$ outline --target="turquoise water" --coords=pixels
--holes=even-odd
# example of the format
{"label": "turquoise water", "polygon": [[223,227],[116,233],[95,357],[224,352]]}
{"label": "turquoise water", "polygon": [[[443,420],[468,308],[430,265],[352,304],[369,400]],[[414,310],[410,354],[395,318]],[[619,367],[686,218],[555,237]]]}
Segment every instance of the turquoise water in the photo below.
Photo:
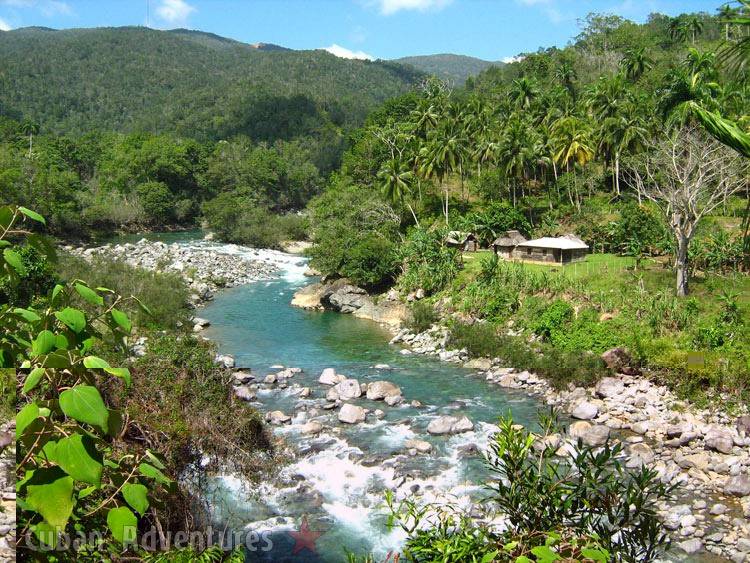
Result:
{"label": "turquoise water", "polygon": [[[271,551],[250,553],[248,561],[344,561],[344,549],[360,554],[372,552],[383,558],[390,550],[399,550],[404,534],[387,530],[382,502],[386,488],[403,497],[417,486],[425,501],[444,500],[448,494],[462,507],[483,494],[478,482],[487,474],[480,457],[463,456],[462,449],[473,446],[484,450],[498,416],[511,411],[518,422],[532,425],[539,404],[527,397],[488,384],[473,371],[429,357],[400,354],[401,348],[388,343],[392,335],[375,323],[336,313],[304,311],[289,305],[293,294],[306,281],[294,278],[253,284],[223,291],[199,314],[213,323],[205,334],[219,344],[220,351],[234,355],[238,367],[250,367],[259,379],[272,372],[271,365],[303,368],[304,372],[290,380],[290,388],[259,390],[257,408],[262,411],[279,410],[295,417],[291,424],[275,430],[297,448],[298,456],[287,468],[280,468],[278,483],[248,488],[231,476],[216,480],[219,489],[214,498],[217,514],[235,530],[245,526],[269,533],[274,547]],[[320,407],[328,387],[316,383],[321,371],[328,367],[363,382],[385,379],[402,388],[406,404],[393,407],[359,398],[353,402],[372,410],[379,408],[386,412],[382,421],[370,416],[364,425],[342,426],[335,419],[337,411],[319,410],[309,417],[309,409]],[[464,414],[476,423],[475,431],[451,437],[427,435],[426,425],[440,414]],[[303,515],[312,529],[321,534],[316,540],[314,553],[307,548],[293,555],[295,543],[288,530],[296,530]],[[434,449],[430,454],[411,457],[405,453],[404,440],[414,438],[431,442]],[[309,418],[321,421],[327,428],[319,437],[302,436],[295,430]],[[312,397],[301,401],[295,391],[300,385],[312,388]],[[392,370],[374,370],[374,364],[388,364]],[[416,409],[407,403],[417,399],[424,405]]]}

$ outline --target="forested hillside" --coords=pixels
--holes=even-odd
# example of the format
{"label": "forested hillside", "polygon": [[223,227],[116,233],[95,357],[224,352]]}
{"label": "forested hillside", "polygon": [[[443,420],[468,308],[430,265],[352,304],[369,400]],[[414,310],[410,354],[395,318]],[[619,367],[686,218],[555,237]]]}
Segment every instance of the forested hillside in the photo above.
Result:
{"label": "forested hillside", "polygon": [[82,134],[94,130],[141,131],[173,133],[202,140],[225,138],[242,133],[256,140],[286,139],[332,127],[350,127],[361,124],[366,114],[385,99],[404,92],[420,76],[419,72],[397,64],[341,59],[323,51],[297,51],[259,48],[210,34],[180,30],[170,32],[134,27],[60,30],[29,28],[0,33],[0,110],[7,116],[34,121],[44,133]]}
{"label": "forested hillside", "polygon": [[430,75],[434,75],[443,80],[451,82],[456,86],[462,86],[469,77],[477,75],[488,68],[493,66],[500,67],[503,63],[488,61],[469,56],[450,54],[433,54],[435,55],[412,56],[395,59],[396,62],[409,65]]}

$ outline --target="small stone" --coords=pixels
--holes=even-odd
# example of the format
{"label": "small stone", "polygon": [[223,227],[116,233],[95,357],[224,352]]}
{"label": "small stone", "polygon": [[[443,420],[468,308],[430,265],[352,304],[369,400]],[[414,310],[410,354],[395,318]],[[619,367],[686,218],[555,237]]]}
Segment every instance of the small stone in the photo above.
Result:
{"label": "small stone", "polygon": [[408,449],[414,449],[420,453],[429,453],[432,449],[432,444],[426,441],[420,440],[413,439],[405,441],[404,446]]}
{"label": "small stone", "polygon": [[265,377],[263,382],[266,384],[275,384],[277,381],[277,376],[274,374],[270,374],[266,376]]}
{"label": "small stone", "polygon": [[323,426],[320,422],[316,421],[309,421],[300,427],[300,433],[307,435],[312,435],[317,434],[321,432],[323,428]]}
{"label": "small stone", "polygon": [[740,497],[744,497],[750,495],[750,475],[744,474],[729,478],[725,486],[724,491],[725,494]]}
{"label": "small stone", "polygon": [[720,503],[716,503],[711,507],[710,512],[711,515],[722,515],[726,513],[728,509],[727,509],[726,505]]}
{"label": "small stone", "polygon": [[646,421],[641,421],[643,422],[638,422],[631,425],[631,430],[635,433],[641,435],[645,434],[649,431],[650,423]]}
{"label": "small stone", "polygon": [[694,538],[681,542],[677,544],[679,548],[689,555],[696,553],[702,550],[703,544],[701,540],[696,538]]}
{"label": "small stone", "polygon": [[271,412],[267,413],[266,418],[267,421],[273,424],[283,424],[289,422],[292,418],[281,411],[276,410]]}

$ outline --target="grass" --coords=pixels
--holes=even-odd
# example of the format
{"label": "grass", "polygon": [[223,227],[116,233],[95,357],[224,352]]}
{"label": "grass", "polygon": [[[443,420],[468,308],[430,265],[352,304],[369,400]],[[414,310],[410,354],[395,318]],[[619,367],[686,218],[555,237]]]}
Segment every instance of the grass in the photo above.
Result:
{"label": "grass", "polygon": [[[500,261],[492,274],[486,268],[491,251],[463,254],[464,267],[448,292],[458,309],[499,327],[512,320],[515,329],[523,331],[522,341],[532,334],[542,338],[549,355],[550,346],[566,356],[555,360],[568,360],[576,354],[600,352],[615,345],[630,348],[637,361],[650,370],[652,374],[687,398],[707,404],[724,400],[739,404],[750,399],[750,302],[750,277],[740,274],[702,274],[691,279],[691,294],[686,298],[676,297],[674,273],[666,259],[644,259],[636,266],[635,258],[593,253],[583,262],[563,266]],[[560,302],[568,303],[572,313],[552,329],[540,332],[540,324]],[[696,369],[686,362],[689,352],[701,352],[706,364]],[[555,368],[546,364],[543,370],[560,381],[582,379],[583,373],[554,377]],[[534,363],[520,354],[517,360]],[[493,339],[484,339],[493,348]],[[561,365],[560,371],[569,371]]]}

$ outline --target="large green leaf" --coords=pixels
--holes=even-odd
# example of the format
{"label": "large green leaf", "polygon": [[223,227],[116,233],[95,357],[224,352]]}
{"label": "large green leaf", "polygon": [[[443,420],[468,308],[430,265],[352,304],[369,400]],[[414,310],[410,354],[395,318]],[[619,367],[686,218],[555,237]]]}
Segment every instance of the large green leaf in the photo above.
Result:
{"label": "large green leaf", "polygon": [[58,467],[36,469],[33,475],[26,483],[26,503],[43,517],[49,525],[59,527],[65,527],[74,507],[73,496],[74,480]]}
{"label": "large green leaf", "polygon": [[732,148],[746,157],[750,157],[750,135],[744,131],[734,122],[707,110],[694,102],[689,102],[694,113],[707,131],[722,143]]}
{"label": "large green leaf", "polygon": [[78,421],[90,424],[106,430],[108,419],[108,411],[99,392],[96,387],[84,385],[78,385],[61,393],[59,399],[59,403],[62,410],[66,415]]}
{"label": "large green leaf", "polygon": [[123,380],[129,388],[131,382],[131,376],[130,371],[126,368],[117,368],[109,367],[104,369],[105,371],[119,378],[123,379]]}
{"label": "large green leaf", "polygon": [[87,301],[92,304],[101,306],[104,302],[103,298],[99,295],[93,290],[86,286],[80,283],[76,283],[75,286],[76,291]]}
{"label": "large green leaf", "polygon": [[97,369],[97,368],[101,369],[110,367],[108,363],[104,360],[98,357],[94,356],[88,356],[83,359],[84,368],[93,369]]}
{"label": "large green leaf", "polygon": [[44,330],[39,333],[32,343],[32,354],[34,357],[47,354],[55,349],[56,339],[55,334],[48,330]]}
{"label": "large green leaf", "polygon": [[160,470],[153,466],[149,464],[145,463],[141,463],[138,468],[141,474],[145,476],[153,479],[160,483],[165,484],[170,484],[171,480],[164,475]]}
{"label": "large green leaf", "polygon": [[39,407],[34,403],[29,403],[22,408],[16,415],[16,438],[20,437],[28,426],[32,422],[39,416]]}
{"label": "large green leaf", "polygon": [[127,315],[123,312],[117,309],[112,308],[111,315],[113,319],[126,333],[131,333],[132,325]]}
{"label": "large green leaf", "polygon": [[23,392],[27,393],[35,388],[41,380],[44,375],[46,370],[43,368],[34,368],[29,374],[24,381]]}
{"label": "large green leaf", "polygon": [[26,269],[23,263],[21,256],[15,251],[10,248],[6,248],[3,252],[4,259],[19,275],[24,276],[26,273]]}
{"label": "large green leaf", "polygon": [[13,313],[20,316],[25,320],[29,322],[35,322],[40,320],[40,316],[35,312],[28,309],[20,308],[13,309]]}
{"label": "large green leaf", "polygon": [[97,451],[91,437],[74,434],[59,441],[55,449],[54,460],[65,472],[76,480],[100,486],[103,467],[101,454]]}
{"label": "large green leaf", "polygon": [[67,307],[61,311],[54,313],[57,319],[73,331],[77,333],[81,332],[86,327],[86,321],[84,313],[82,311],[69,307]]}
{"label": "large green leaf", "polygon": [[142,516],[144,515],[149,506],[147,495],[148,490],[146,486],[138,483],[126,483],[122,488],[123,497],[132,508]]}
{"label": "large green leaf", "polygon": [[120,507],[110,510],[107,516],[107,523],[113,535],[120,543],[127,544],[132,543],[136,540],[137,530],[137,517],[126,507]]}
{"label": "large green leaf", "polygon": [[41,223],[46,224],[44,217],[38,213],[31,210],[23,206],[19,206],[18,209],[22,214],[31,219]]}

